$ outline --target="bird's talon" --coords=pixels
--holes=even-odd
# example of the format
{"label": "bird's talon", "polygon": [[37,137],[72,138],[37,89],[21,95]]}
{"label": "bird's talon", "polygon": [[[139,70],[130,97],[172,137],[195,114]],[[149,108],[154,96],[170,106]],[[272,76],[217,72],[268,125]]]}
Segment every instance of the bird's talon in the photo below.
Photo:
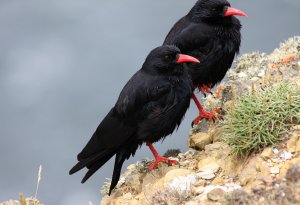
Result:
{"label": "bird's talon", "polygon": [[170,160],[168,160],[168,164],[167,162],[168,166],[171,166],[172,165]]}

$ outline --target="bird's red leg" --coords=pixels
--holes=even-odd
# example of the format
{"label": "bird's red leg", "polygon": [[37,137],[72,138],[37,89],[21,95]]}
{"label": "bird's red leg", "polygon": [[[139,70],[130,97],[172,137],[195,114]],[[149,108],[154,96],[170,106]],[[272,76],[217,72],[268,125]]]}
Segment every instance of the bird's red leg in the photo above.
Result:
{"label": "bird's red leg", "polygon": [[199,101],[194,93],[192,95],[192,99],[193,99],[199,111],[199,116],[193,120],[192,124],[195,125],[199,123],[199,121],[200,121],[205,118],[208,119],[213,119],[214,115],[212,112],[209,112],[205,110]]}
{"label": "bird's red leg", "polygon": [[146,145],[148,146],[155,158],[155,161],[150,165],[148,169],[150,170],[148,171],[152,171],[158,164],[160,162],[168,163],[169,165],[173,164],[177,164],[178,162],[175,160],[171,160],[165,157],[160,156],[156,150],[151,143],[147,142]]}
{"label": "bird's red leg", "polygon": [[[198,108],[199,112],[199,116],[193,120],[192,125],[198,124],[201,120],[205,118],[206,119],[213,119],[213,121],[216,117],[218,119],[220,118],[218,114],[220,112],[220,108],[216,108],[216,114],[215,116],[212,112],[206,111],[198,100],[195,94],[193,93],[192,97],[195,103]],[[206,85],[196,85],[195,87],[199,89],[204,96],[206,96],[206,93],[211,93],[212,95],[211,88],[212,84],[208,84]]]}

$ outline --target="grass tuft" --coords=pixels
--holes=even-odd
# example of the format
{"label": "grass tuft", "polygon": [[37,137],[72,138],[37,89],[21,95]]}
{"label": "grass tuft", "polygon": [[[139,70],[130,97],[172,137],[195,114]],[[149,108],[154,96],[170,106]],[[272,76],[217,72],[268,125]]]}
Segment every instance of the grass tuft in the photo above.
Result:
{"label": "grass tuft", "polygon": [[244,158],[248,157],[252,152],[256,152],[270,145],[274,144],[280,140],[280,135],[286,132],[289,126],[300,122],[300,91],[293,86],[285,83],[281,83],[273,86],[269,86],[259,90],[255,90],[254,85],[248,94],[241,96],[238,100],[234,101],[232,106],[225,117],[224,126],[226,133],[223,137],[224,141],[231,146],[234,154],[239,157]]}

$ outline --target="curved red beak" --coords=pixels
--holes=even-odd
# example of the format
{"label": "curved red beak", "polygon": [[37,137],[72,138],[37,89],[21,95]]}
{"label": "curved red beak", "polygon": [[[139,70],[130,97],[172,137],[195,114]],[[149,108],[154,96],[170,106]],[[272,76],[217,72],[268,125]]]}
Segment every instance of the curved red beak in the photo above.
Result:
{"label": "curved red beak", "polygon": [[200,61],[198,59],[188,55],[183,54],[179,54],[178,56],[177,63],[192,62],[196,63],[200,63]]}
{"label": "curved red beak", "polygon": [[240,16],[246,16],[247,18],[247,14],[242,11],[231,7],[227,7],[227,9],[224,15],[225,16],[231,16],[235,15]]}

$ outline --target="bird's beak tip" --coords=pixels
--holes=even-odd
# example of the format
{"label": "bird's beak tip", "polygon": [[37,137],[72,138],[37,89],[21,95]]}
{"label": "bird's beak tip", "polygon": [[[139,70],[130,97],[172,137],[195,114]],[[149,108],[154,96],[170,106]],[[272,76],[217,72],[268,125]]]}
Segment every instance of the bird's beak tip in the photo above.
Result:
{"label": "bird's beak tip", "polygon": [[183,54],[179,54],[177,61],[177,63],[192,62],[196,63],[200,63],[200,62],[197,58],[187,55]]}
{"label": "bird's beak tip", "polygon": [[240,10],[230,7],[227,7],[226,11],[224,15],[225,16],[234,16],[232,15],[243,16],[248,17],[248,15],[244,12]]}

